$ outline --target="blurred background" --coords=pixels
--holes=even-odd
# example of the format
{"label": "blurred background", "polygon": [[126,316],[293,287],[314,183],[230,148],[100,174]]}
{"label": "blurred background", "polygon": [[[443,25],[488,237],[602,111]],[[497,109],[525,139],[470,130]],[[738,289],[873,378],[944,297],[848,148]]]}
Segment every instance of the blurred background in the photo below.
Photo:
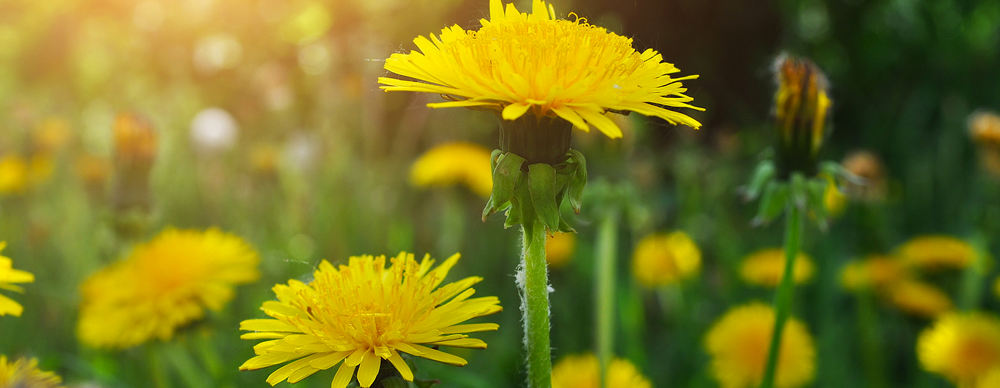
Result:
{"label": "blurred background", "polygon": [[[261,253],[262,280],[239,288],[237,299],[186,334],[218,353],[219,363],[175,372],[201,375],[207,387],[262,387],[269,371],[237,372],[237,366],[252,355],[253,341],[238,340],[238,321],[261,316],[260,303],[273,298],[272,284],[308,278],[318,261],[345,262],[349,255],[412,252],[443,258],[460,251],[464,257],[449,279],[483,275],[478,294],[499,296],[505,312],[480,320],[500,323],[500,331],[479,334],[491,347],[482,351],[454,351],[471,362],[462,369],[418,359],[419,376],[440,379],[443,387],[514,387],[524,380],[518,302],[513,276],[519,257],[519,231],[503,228],[502,216],[478,221],[486,199],[464,186],[427,187],[411,184],[411,165],[428,149],[448,141],[468,141],[493,150],[497,141],[497,120],[489,113],[458,109],[431,110],[424,105],[439,98],[412,93],[384,93],[376,87],[385,57],[415,48],[411,40],[453,24],[473,29],[488,12],[487,0],[0,0],[0,239],[9,242],[4,254],[37,277],[24,294],[12,296],[26,307],[22,318],[0,317],[0,354],[39,357],[43,369],[58,371],[72,387],[148,387],[146,360],[141,348],[117,352],[88,349],[74,337],[81,280],[168,226],[202,229],[215,226],[243,237]],[[754,251],[781,246],[782,222],[752,228],[757,205],[743,202],[737,192],[771,142],[772,62],[782,51],[811,58],[828,74],[834,104],[831,136],[821,158],[837,161],[867,150],[856,172],[876,171],[877,194],[846,196],[844,209],[825,232],[809,225],[803,249],[816,263],[815,277],[797,290],[795,315],[808,325],[818,348],[815,387],[871,386],[944,387],[946,381],[921,370],[914,351],[916,336],[930,321],[879,301],[868,319],[859,318],[858,298],[840,284],[841,270],[850,260],[890,252],[915,235],[942,234],[964,239],[988,256],[1000,227],[997,158],[991,165],[968,136],[967,119],[975,110],[1000,108],[1000,3],[993,0],[930,1],[902,0],[763,1],[703,0],[554,0],[559,16],[574,12],[631,39],[637,49],[653,48],[696,80],[685,82],[702,112],[688,112],[705,125],[698,131],[635,115],[621,118],[625,139],[609,140],[596,133],[574,133],[574,146],[588,156],[591,180],[631,187],[635,204],[619,233],[618,354],[630,360],[659,387],[715,387],[702,341],[706,330],[727,308],[754,300],[770,301],[773,290],[748,284],[739,276],[740,261]],[[593,246],[596,224],[586,205],[573,222],[580,234],[567,262],[551,269],[554,357],[593,350]],[[654,290],[639,286],[630,269],[635,243],[650,233],[677,230],[687,232],[702,250],[702,270],[692,280]],[[960,272],[937,274],[929,280],[952,298],[959,298]],[[995,311],[1000,305],[990,286],[974,291],[978,307]],[[331,369],[305,380],[297,386],[325,387],[335,374]],[[877,337],[865,334],[872,319],[880,325]],[[881,364],[873,367],[865,355],[880,354]]]}

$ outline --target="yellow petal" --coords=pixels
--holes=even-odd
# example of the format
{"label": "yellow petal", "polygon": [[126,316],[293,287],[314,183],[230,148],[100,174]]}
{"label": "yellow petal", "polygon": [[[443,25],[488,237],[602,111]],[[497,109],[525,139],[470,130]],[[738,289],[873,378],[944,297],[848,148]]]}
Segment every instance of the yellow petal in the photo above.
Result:
{"label": "yellow petal", "polygon": [[381,362],[381,358],[373,352],[367,352],[364,356],[363,360],[362,360],[358,370],[358,381],[363,388],[369,388],[373,383],[379,372]]}
{"label": "yellow petal", "polygon": [[413,381],[414,376],[413,373],[409,367],[399,354],[395,350],[391,350],[391,355],[388,359],[406,381]]}
{"label": "yellow petal", "polygon": [[455,366],[465,366],[468,362],[463,358],[450,354],[419,345],[413,344],[412,347],[421,352],[419,356],[425,358]]}
{"label": "yellow petal", "polygon": [[503,109],[502,116],[504,120],[515,120],[519,118],[524,115],[531,106],[530,104],[523,103],[517,102],[519,103],[514,103],[507,106]]}
{"label": "yellow petal", "polygon": [[353,377],[355,369],[355,366],[349,366],[346,362],[341,364],[331,384],[331,388],[346,388],[351,381]]}

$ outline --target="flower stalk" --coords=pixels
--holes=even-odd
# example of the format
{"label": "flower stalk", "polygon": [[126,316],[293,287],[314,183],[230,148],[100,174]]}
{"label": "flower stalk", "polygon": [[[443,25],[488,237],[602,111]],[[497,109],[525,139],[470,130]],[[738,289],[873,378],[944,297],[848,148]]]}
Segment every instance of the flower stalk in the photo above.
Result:
{"label": "flower stalk", "polygon": [[775,377],[783,330],[791,312],[794,287],[794,265],[800,249],[804,212],[792,202],[788,202],[784,245],[785,263],[783,275],[776,293],[774,304],[775,308],[775,321],[769,348],[766,366],[761,388],[774,388]]}
{"label": "flower stalk", "polygon": [[546,255],[545,249],[546,233],[544,225],[536,221],[532,227],[522,226],[522,231],[524,239],[524,252],[522,264],[522,269],[524,277],[521,285],[522,299],[522,309],[524,316],[524,340],[527,353],[528,383],[530,388],[546,388],[551,386],[550,315]]}
{"label": "flower stalk", "polygon": [[595,275],[596,293],[596,315],[595,320],[597,324],[597,354],[600,365],[600,373],[602,385],[606,382],[606,376],[610,362],[614,356],[614,344],[615,322],[615,296],[617,273],[617,267],[618,233],[619,213],[614,210],[609,210],[601,219],[597,240],[597,261]]}

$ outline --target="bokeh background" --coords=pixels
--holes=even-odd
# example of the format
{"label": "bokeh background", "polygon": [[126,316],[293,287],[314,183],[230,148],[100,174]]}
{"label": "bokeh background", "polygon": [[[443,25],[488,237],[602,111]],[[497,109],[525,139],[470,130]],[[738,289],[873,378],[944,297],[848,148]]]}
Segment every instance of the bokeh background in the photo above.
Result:
{"label": "bokeh background", "polygon": [[[402,250],[444,258],[457,251],[464,256],[451,277],[484,276],[478,294],[499,296],[506,311],[482,320],[500,323],[500,331],[479,334],[491,347],[482,351],[457,351],[471,363],[462,369],[418,359],[419,376],[441,379],[444,387],[514,387],[524,380],[517,295],[513,278],[519,255],[517,229],[503,229],[502,216],[478,221],[485,199],[464,187],[424,188],[410,184],[410,166],[426,150],[445,141],[462,140],[495,147],[497,120],[486,112],[424,107],[438,97],[378,90],[384,57],[414,48],[411,39],[452,24],[473,27],[489,13],[486,0],[0,0],[0,237],[10,245],[3,253],[38,279],[14,298],[26,307],[22,318],[0,317],[0,353],[38,357],[45,369],[57,371],[72,386],[149,387],[147,357],[141,348],[117,352],[88,349],[75,338],[80,282],[93,271],[126,255],[133,243],[148,240],[164,227],[203,228],[215,226],[246,238],[262,254],[262,280],[239,288],[237,299],[184,334],[197,364],[175,363],[175,386],[262,387],[268,371],[239,372],[236,367],[252,355],[253,341],[238,340],[238,321],[256,317],[273,284],[308,277],[321,258],[339,263],[356,254],[394,254]],[[809,226],[804,248],[817,265],[815,279],[797,290],[795,315],[808,324],[819,350],[815,387],[867,386],[871,349],[877,349],[887,386],[944,387],[945,381],[920,370],[914,350],[916,334],[930,322],[881,303],[877,305],[878,336],[866,344],[856,298],[840,285],[841,268],[851,259],[886,252],[920,234],[946,234],[973,241],[988,252],[1000,228],[997,180],[982,166],[966,129],[968,115],[979,109],[1000,109],[1000,3],[993,0],[931,1],[904,0],[760,1],[706,0],[553,1],[558,15],[573,12],[633,40],[637,49],[655,48],[685,73],[702,76],[687,83],[704,127],[697,131],[634,115],[622,119],[626,134],[620,141],[577,132],[573,144],[588,157],[591,179],[635,187],[636,204],[620,230],[617,353],[635,363],[658,387],[714,387],[702,341],[705,331],[727,308],[754,300],[770,301],[772,290],[745,284],[738,275],[739,262],[752,251],[781,245],[782,223],[752,227],[756,208],[736,194],[771,141],[772,61],[783,51],[812,58],[828,74],[834,105],[830,137],[822,158],[838,161],[854,150],[869,150],[883,162],[887,193],[880,202],[851,201],[825,232]],[[580,234],[570,263],[551,271],[555,357],[593,350],[593,246],[596,224],[586,205],[573,222]],[[703,269],[695,279],[667,290],[644,290],[631,278],[630,265],[634,243],[651,232],[685,230],[702,249]],[[121,112],[142,116],[158,136],[148,195],[137,208],[122,210],[128,188],[116,182],[114,123]],[[957,299],[960,275],[944,274],[933,281]],[[1000,308],[989,286],[975,298],[986,311]],[[334,373],[326,370],[297,386],[326,387]],[[24,172],[21,180],[3,181],[12,170]]]}

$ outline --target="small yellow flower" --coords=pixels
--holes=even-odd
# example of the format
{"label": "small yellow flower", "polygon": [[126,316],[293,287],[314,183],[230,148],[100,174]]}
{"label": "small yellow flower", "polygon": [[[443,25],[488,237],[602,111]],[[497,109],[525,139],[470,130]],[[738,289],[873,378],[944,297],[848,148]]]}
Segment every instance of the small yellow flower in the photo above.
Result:
{"label": "small yellow flower", "polygon": [[470,277],[439,287],[449,271],[458,262],[459,254],[454,255],[432,271],[434,261],[427,256],[419,262],[405,252],[391,260],[391,266],[387,269],[385,256],[350,257],[349,264],[336,267],[326,261],[321,262],[312,282],[307,284],[296,280],[273,287],[278,300],[265,302],[261,308],[271,319],[253,319],[242,321],[240,329],[252,332],[241,335],[242,339],[267,339],[254,347],[256,355],[241,366],[240,370],[255,370],[288,362],[265,380],[273,386],[284,380],[295,383],[319,371],[341,364],[330,386],[344,388],[350,383],[356,371],[360,386],[370,388],[379,372],[383,360],[389,361],[406,381],[412,381],[414,376],[399,352],[458,366],[467,364],[466,359],[435,349],[439,346],[485,349],[486,343],[462,333],[498,330],[498,325],[491,323],[462,324],[468,320],[502,311],[497,297],[469,298],[476,292],[471,286],[481,281],[481,277]]}
{"label": "small yellow flower", "polygon": [[126,259],[105,268],[90,276],[81,287],[82,300],[77,332],[81,342],[94,347],[123,349],[156,339],[169,340],[178,328],[205,316],[205,309],[218,310],[234,297],[234,285],[253,282],[259,277],[257,253],[239,237],[214,229],[204,231],[167,229],[148,243],[138,245]]}
{"label": "small yellow flower", "polygon": [[[784,274],[785,260],[785,255],[782,248],[773,248],[758,251],[746,257],[741,264],[740,274],[744,281],[750,284],[766,287],[776,287]],[[814,271],[814,265],[809,256],[799,251],[796,258],[793,271],[793,280],[795,284],[803,284],[812,278]]]}
{"label": "small yellow flower", "polygon": [[0,195],[22,194],[26,190],[29,181],[28,164],[26,160],[21,156],[16,154],[8,154],[0,158]]}
{"label": "small yellow flower", "polygon": [[909,279],[905,279],[893,283],[889,285],[886,291],[889,299],[897,308],[907,313],[921,317],[928,318],[933,318],[954,309],[954,305],[948,296],[940,289],[932,285],[917,280]]}
{"label": "small yellow flower", "polygon": [[[602,388],[600,381],[600,370],[599,360],[591,353],[579,355],[571,355],[563,358],[552,368],[552,388]],[[613,359],[608,367],[604,388],[651,388],[652,384],[635,366],[625,359]]]}
{"label": "small yellow flower", "polygon": [[70,124],[67,120],[59,118],[48,118],[39,124],[33,132],[33,141],[36,152],[49,154],[60,150],[69,140],[72,134]]}
{"label": "small yellow flower", "polygon": [[[712,357],[711,372],[723,388],[755,388],[762,382],[776,315],[772,307],[759,302],[752,303],[732,309],[713,325],[706,336],[706,345],[708,352]],[[815,351],[813,340],[804,324],[794,318],[790,318],[783,329],[775,379],[775,388],[791,388],[803,386],[813,379],[815,372]]]}
{"label": "small yellow flower", "polygon": [[645,237],[637,244],[633,257],[632,267],[634,276],[643,286],[651,288],[678,282],[686,278],[692,277],[700,271],[701,263],[701,254],[700,250],[693,240],[683,232],[677,231],[668,234],[664,233],[650,235]]}
{"label": "small yellow flower", "polygon": [[959,239],[950,236],[928,235],[911,239],[898,248],[898,255],[905,264],[924,269],[955,268],[962,269],[973,263],[977,256],[975,250],[967,243]]}
{"label": "small yellow flower", "polygon": [[556,232],[552,235],[548,236],[545,247],[546,253],[546,260],[549,266],[556,268],[564,266],[572,259],[576,244],[576,233],[571,233]]}
{"label": "small yellow flower", "polygon": [[1000,366],[1000,320],[995,315],[981,312],[961,313],[954,313],[943,315],[929,328],[925,329],[919,336],[917,344],[917,352],[920,363],[925,370],[942,375],[961,387],[975,387]]}
{"label": "small yellow flower", "polygon": [[[13,285],[16,283],[32,283],[35,277],[29,272],[13,269],[12,263],[11,259],[0,254],[0,289],[23,293],[23,288]],[[23,308],[20,304],[0,294],[0,316],[8,315],[19,316],[23,313]],[[0,243],[0,252],[6,248],[7,243],[4,241]]]}
{"label": "small yellow flower", "polygon": [[987,111],[977,111],[968,117],[968,126],[969,134],[974,142],[982,146],[995,148],[1000,146],[1000,117],[995,112]]}
{"label": "small yellow flower", "polygon": [[839,188],[836,181],[831,177],[825,174],[824,177],[827,182],[826,188],[824,191],[823,201],[829,216],[834,217],[838,217],[844,213],[848,203],[848,198]]}
{"label": "small yellow flower", "polygon": [[604,114],[609,111],[631,111],[698,128],[701,124],[687,115],[666,109],[680,107],[702,110],[687,103],[694,99],[686,95],[681,81],[698,78],[692,75],[673,79],[670,75],[680,71],[672,64],[666,63],[658,52],[649,48],[641,53],[632,48],[632,40],[587,23],[586,19],[558,20],[553,7],[540,0],[533,0],[532,13],[520,13],[513,4],[503,5],[500,0],[490,0],[490,20],[480,19],[481,29],[468,31],[457,25],[443,29],[440,35],[420,36],[413,41],[421,52],[396,53],[386,60],[385,69],[414,80],[379,77],[383,90],[424,92],[442,95],[452,101],[428,104],[432,107],[483,107],[497,111],[504,120],[516,120],[530,111],[538,117],[559,117],[586,132],[592,125],[611,138],[622,137],[621,129]]}
{"label": "small yellow flower", "polygon": [[412,167],[410,177],[412,184],[419,187],[442,186],[447,186],[455,184],[463,184],[478,195],[489,198],[492,190],[491,151],[486,148],[476,144],[463,142],[454,142],[439,145],[429,150],[419,157]]}
{"label": "small yellow flower", "polygon": [[11,363],[5,355],[0,355],[0,388],[61,388],[61,378],[52,372],[44,372],[38,369],[38,361],[35,359],[19,359]]}
{"label": "small yellow flower", "polygon": [[876,255],[872,255],[863,260],[858,261],[854,261],[845,266],[841,275],[841,282],[844,287],[849,290],[854,291],[865,289],[881,289],[894,282],[901,279],[905,276],[905,272],[898,260],[888,256]]}

